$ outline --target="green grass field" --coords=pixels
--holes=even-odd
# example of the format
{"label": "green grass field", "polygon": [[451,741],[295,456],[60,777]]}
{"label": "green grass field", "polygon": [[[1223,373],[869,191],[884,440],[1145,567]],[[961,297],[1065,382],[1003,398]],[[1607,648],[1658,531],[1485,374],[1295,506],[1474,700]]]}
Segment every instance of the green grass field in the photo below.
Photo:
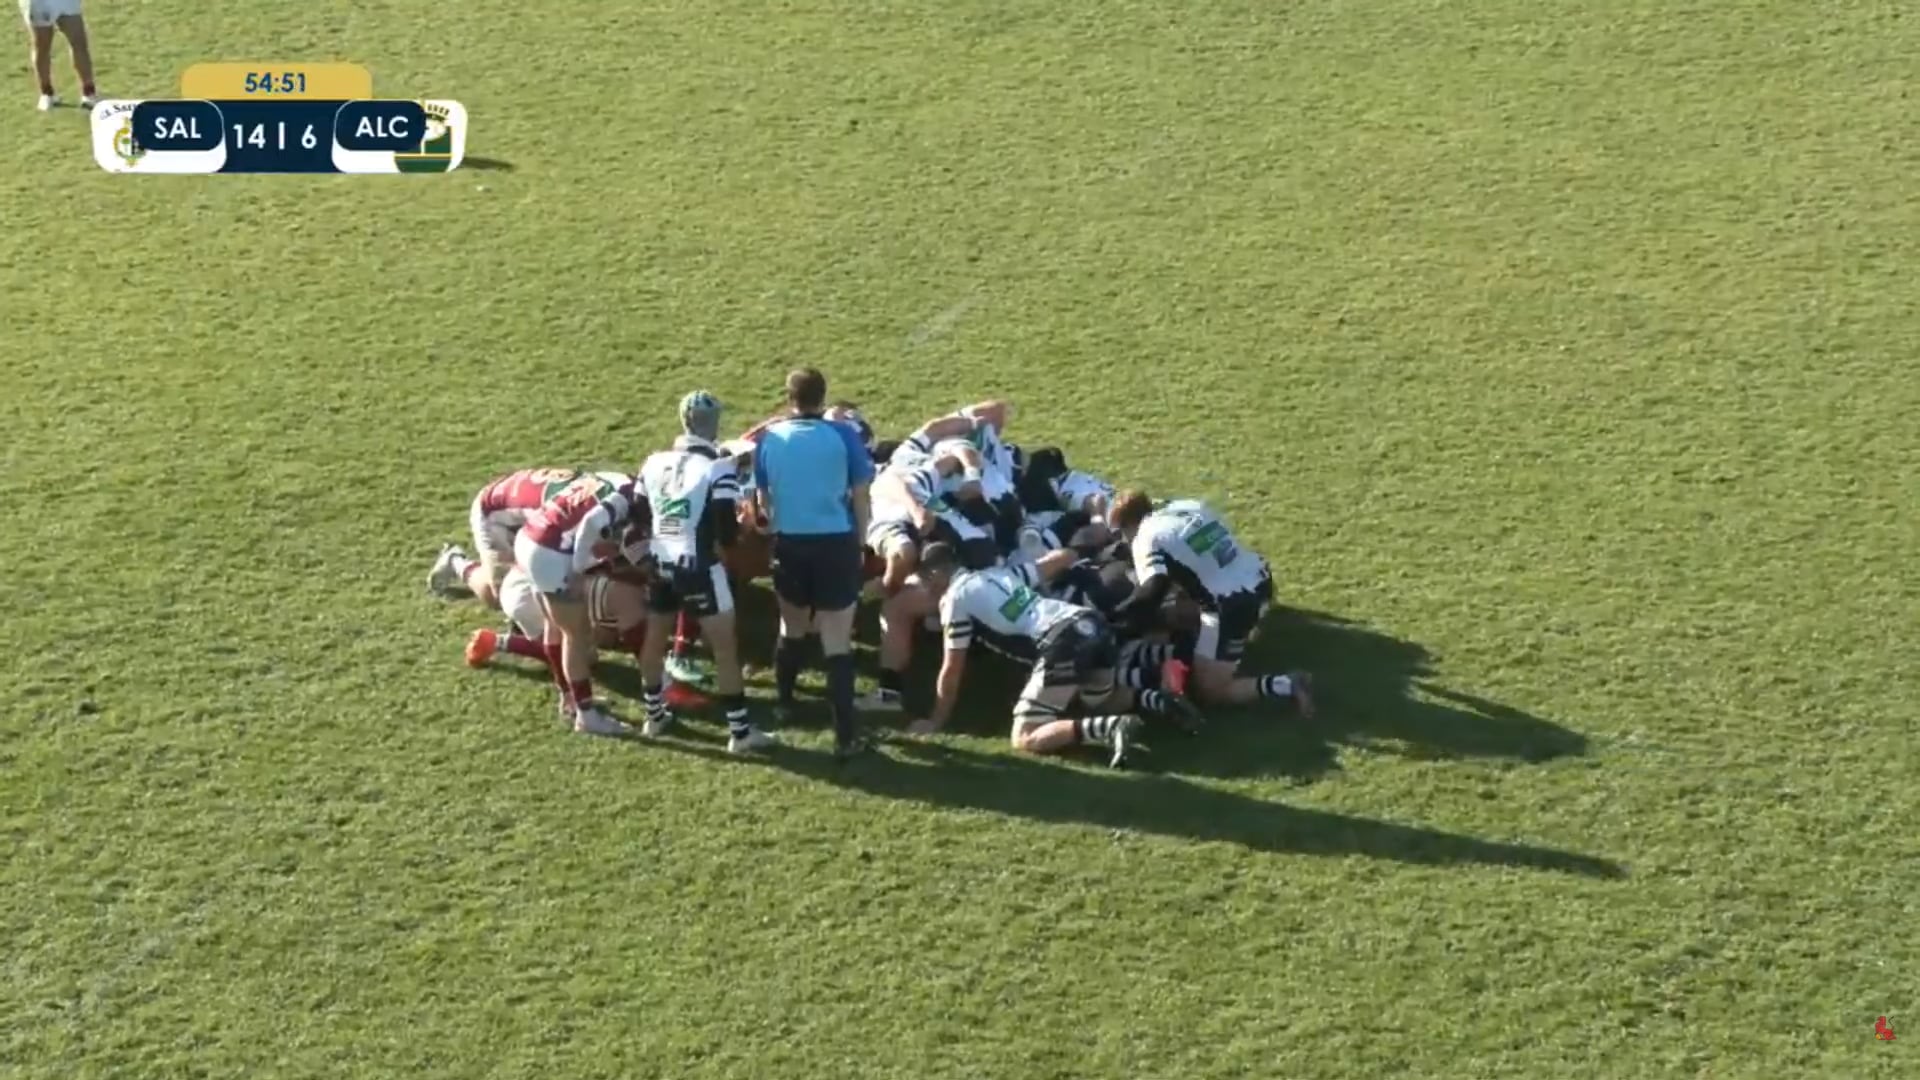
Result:
{"label": "green grass field", "polygon": [[[463,100],[478,168],[436,178],[110,177],[93,166],[79,108],[39,115],[18,68],[0,112],[0,502],[13,526],[0,632],[0,1077],[971,1078],[1888,1077],[1920,1075],[1915,631],[1920,629],[1920,290],[1920,17],[1891,2],[1336,3],[674,2],[546,7],[408,0],[167,1],[93,10],[103,90],[167,98],[197,60],[347,59],[368,65],[382,94]],[[1213,500],[1275,567],[1285,604],[1257,658],[1320,673],[1323,718],[1304,729],[1277,712],[1218,717],[1202,739],[1156,743],[1147,772],[1018,759],[1005,748],[1004,702],[978,692],[964,731],[836,770],[822,722],[787,732],[796,747],[760,765],[726,761],[716,723],[663,746],[564,735],[543,680],[463,668],[459,648],[483,612],[423,595],[422,573],[487,477],[520,465],[632,461],[670,436],[677,395],[703,384],[754,420],[797,362],[815,362],[889,430],[990,394],[1016,400],[1015,438],[1058,444],[1117,480]]]}

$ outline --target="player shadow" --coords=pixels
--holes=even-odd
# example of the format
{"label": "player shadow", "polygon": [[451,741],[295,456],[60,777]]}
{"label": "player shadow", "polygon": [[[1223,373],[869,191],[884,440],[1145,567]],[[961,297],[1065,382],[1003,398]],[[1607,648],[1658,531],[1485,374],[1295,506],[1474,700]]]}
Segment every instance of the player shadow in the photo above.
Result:
{"label": "player shadow", "polygon": [[1215,775],[1285,775],[1306,781],[1338,768],[1337,751],[1343,744],[1423,760],[1488,759],[1530,764],[1587,753],[1586,737],[1552,720],[1436,683],[1433,656],[1425,647],[1324,611],[1278,608],[1269,613],[1247,654],[1246,670],[1270,674],[1303,668],[1315,674],[1317,717],[1302,722],[1289,703],[1275,702],[1216,712],[1200,736],[1174,748],[1170,763]]}
{"label": "player shadow", "polygon": [[[1548,719],[1433,682],[1433,658],[1424,647],[1326,612],[1278,608],[1268,616],[1248,653],[1245,670],[1267,674],[1303,668],[1314,673],[1318,711],[1314,720],[1301,721],[1290,702],[1265,702],[1244,707],[1207,709],[1208,723],[1197,734],[1158,724],[1149,731],[1151,769],[1224,777],[1288,777],[1305,783],[1339,768],[1338,749],[1347,745],[1424,760],[1487,759],[1534,763],[1586,753],[1586,737]],[[1027,668],[981,649],[970,659],[953,729],[986,737],[1005,737],[1012,702],[1028,673]],[[908,679],[908,715],[924,715],[939,662],[937,641],[922,637]]]}
{"label": "player shadow", "polygon": [[[1247,652],[1246,670],[1270,674],[1301,668],[1314,672],[1319,711],[1313,720],[1301,721],[1290,702],[1264,702],[1235,709],[1207,709],[1208,723],[1196,735],[1158,724],[1149,730],[1146,766],[1155,771],[1233,778],[1286,777],[1305,784],[1339,768],[1339,749],[1351,747],[1423,760],[1485,760],[1532,764],[1586,753],[1588,740],[1580,733],[1545,718],[1434,682],[1434,660],[1427,648],[1324,611],[1275,608]],[[997,739],[1006,737],[1011,705],[1029,672],[1026,667],[980,648],[969,659],[960,702],[949,730]],[[742,652],[758,694],[768,689],[777,624],[777,604],[763,582],[736,589]],[[930,710],[941,653],[937,637],[925,633],[917,640],[903,712],[862,715],[867,726],[896,730]],[[822,694],[817,649],[810,646],[808,672],[798,689],[799,707],[786,723],[801,728],[826,729],[831,721]],[[856,628],[856,668],[866,681],[878,676],[878,610],[864,603]],[[628,657],[610,656],[596,668],[596,679],[629,701],[640,698],[640,680]],[[545,672],[529,667],[520,673],[545,682]]]}
{"label": "player shadow", "polygon": [[662,749],[735,763],[780,768],[811,779],[879,797],[934,806],[994,813],[1036,821],[1131,831],[1192,841],[1227,843],[1262,852],[1333,856],[1357,855],[1415,865],[1494,865],[1607,879],[1626,878],[1628,870],[1618,862],[1593,855],[1521,843],[1494,841],[1422,827],[1299,807],[1250,797],[1169,775],[1117,773],[1014,754],[983,753],[946,741],[889,739],[881,751],[841,763],[824,750],[789,746],[746,759],[727,754],[715,733],[698,733],[692,737],[645,742],[646,750]]}
{"label": "player shadow", "polygon": [[493,171],[510,172],[515,170],[515,166],[506,160],[485,157],[467,156],[460,161],[460,168],[464,170]]}

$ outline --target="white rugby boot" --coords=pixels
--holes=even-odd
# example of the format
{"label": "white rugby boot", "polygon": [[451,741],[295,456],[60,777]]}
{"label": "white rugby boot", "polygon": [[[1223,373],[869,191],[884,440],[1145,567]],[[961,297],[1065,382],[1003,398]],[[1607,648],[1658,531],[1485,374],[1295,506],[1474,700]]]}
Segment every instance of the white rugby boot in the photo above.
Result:
{"label": "white rugby boot", "polygon": [[455,559],[463,556],[463,552],[457,545],[449,543],[443,546],[438,554],[427,578],[427,586],[430,592],[445,595],[459,578],[453,565]]}

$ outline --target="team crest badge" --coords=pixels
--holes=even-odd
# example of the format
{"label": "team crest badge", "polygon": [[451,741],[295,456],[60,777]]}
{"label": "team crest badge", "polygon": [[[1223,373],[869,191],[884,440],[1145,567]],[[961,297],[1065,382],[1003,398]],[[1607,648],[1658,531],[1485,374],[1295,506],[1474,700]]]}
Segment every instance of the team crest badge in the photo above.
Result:
{"label": "team crest badge", "polygon": [[446,104],[433,101],[422,101],[427,127],[417,151],[394,153],[394,161],[399,173],[437,173],[450,171],[455,165],[457,139],[456,120]]}
{"label": "team crest badge", "polygon": [[134,136],[131,114],[128,114],[121,122],[114,135],[113,147],[116,155],[131,168],[147,153]]}

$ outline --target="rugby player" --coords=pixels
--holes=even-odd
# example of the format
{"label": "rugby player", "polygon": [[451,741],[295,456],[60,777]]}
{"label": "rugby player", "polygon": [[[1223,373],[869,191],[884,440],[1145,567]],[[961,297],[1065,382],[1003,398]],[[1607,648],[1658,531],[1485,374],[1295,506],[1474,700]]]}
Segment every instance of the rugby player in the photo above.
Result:
{"label": "rugby player", "polygon": [[[486,667],[502,652],[546,663],[545,618],[538,594],[524,570],[512,566],[503,579],[498,592],[499,604],[510,622],[504,632],[487,626],[473,631],[464,650],[467,665],[476,669]],[[646,586],[609,573],[594,571],[584,576],[582,583],[586,605],[595,629],[596,649],[622,646],[638,653],[646,631]]]}
{"label": "rugby player", "polygon": [[[956,707],[970,647],[975,640],[1014,659],[1032,663],[1033,669],[1013,708],[1011,742],[1016,749],[1037,754],[1055,753],[1083,743],[1108,747],[1112,766],[1123,766],[1143,724],[1135,710],[1194,723],[1198,718],[1185,699],[1160,689],[1129,690],[1118,676],[1122,647],[1101,612],[1041,595],[1039,585],[1073,565],[1077,554],[1069,550],[1050,553],[1035,564],[1020,563],[987,570],[956,573],[952,549],[936,542],[923,551],[920,572],[929,590],[938,595],[945,648],[932,714],[909,727],[916,735],[941,731]],[[1063,715],[1078,701],[1101,713],[1074,718]]]}
{"label": "rugby player", "polygon": [[582,476],[531,514],[515,538],[515,560],[539,595],[545,630],[543,638],[549,664],[561,694],[563,714],[571,714],[576,732],[608,735],[628,733],[626,726],[608,714],[594,698],[590,673],[595,644],[593,622],[586,606],[582,578],[589,569],[618,552],[615,539],[632,518],[635,499],[632,479],[612,486],[600,476]]}
{"label": "rugby player", "polygon": [[1273,597],[1272,579],[1263,558],[1240,547],[1223,521],[1200,501],[1176,500],[1156,509],[1145,493],[1129,490],[1119,495],[1109,513],[1110,522],[1130,548],[1137,583],[1131,595],[1120,604],[1117,616],[1124,624],[1158,611],[1175,584],[1201,608],[1199,632],[1193,648],[1192,689],[1197,699],[1208,704],[1238,705],[1264,699],[1293,699],[1302,717],[1313,715],[1311,676],[1305,672],[1255,677],[1240,677],[1237,668]]}
{"label": "rugby player", "polygon": [[[428,590],[445,594],[457,582],[488,607],[500,608],[497,590],[514,563],[514,538],[530,515],[577,480],[581,470],[558,468],[523,469],[488,482],[476,495],[470,506],[469,524],[477,561],[456,544],[444,545],[428,575]],[[595,475],[614,487],[625,481],[624,474],[603,472]]]}
{"label": "rugby player", "polygon": [[889,459],[911,467],[943,451],[968,447],[980,456],[980,500],[964,499],[958,502],[959,514],[992,538],[992,559],[978,546],[961,548],[962,563],[969,568],[985,568],[1018,549],[1023,515],[1016,486],[1016,449],[1004,441],[1004,430],[1012,411],[1010,403],[990,399],[931,420],[900,443]]}
{"label": "rugby player", "polygon": [[980,496],[981,458],[973,448],[966,446],[943,450],[913,463],[890,464],[877,475],[872,492],[872,515],[865,546],[885,563],[880,587],[884,596],[898,592],[915,568],[920,544],[941,538],[960,546],[970,541],[991,542],[991,536],[954,512],[953,501]]}
{"label": "rugby player", "polygon": [[654,453],[644,461],[635,484],[635,517],[649,520],[647,547],[656,571],[647,599],[647,635],[639,657],[647,717],[642,731],[651,737],[665,734],[676,720],[665,699],[664,674],[667,637],[676,616],[693,615],[715,658],[715,687],[729,723],[729,752],[742,753],[774,745],[774,737],[750,724],[737,642],[732,588],[720,555],[737,537],[739,489],[734,460],[716,444],[722,410],[718,401],[706,391],[694,391],[683,398],[678,409],[683,431],[670,450]]}

